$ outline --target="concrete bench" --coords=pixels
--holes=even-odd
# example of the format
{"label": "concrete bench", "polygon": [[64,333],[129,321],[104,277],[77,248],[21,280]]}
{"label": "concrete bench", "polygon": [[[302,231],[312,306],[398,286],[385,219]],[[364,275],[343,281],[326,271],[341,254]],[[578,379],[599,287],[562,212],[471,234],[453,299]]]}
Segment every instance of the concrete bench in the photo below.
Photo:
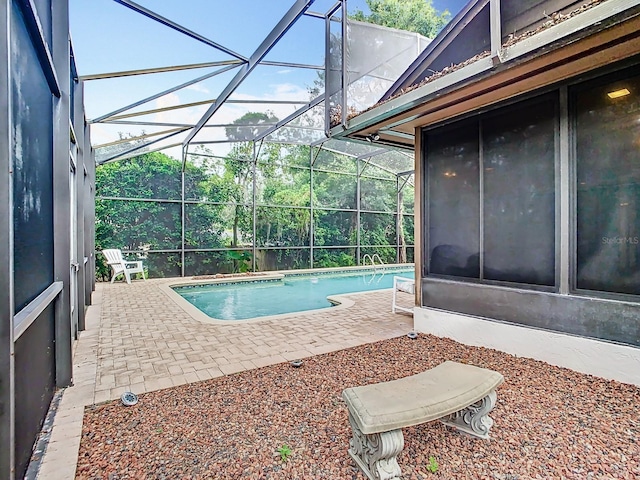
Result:
{"label": "concrete bench", "polygon": [[503,381],[503,375],[494,371],[451,361],[447,361],[434,368],[418,374],[392,381],[345,389],[342,396],[348,407],[353,436],[350,442],[349,454],[370,480],[389,480],[400,479],[401,472],[396,458],[405,445],[401,428],[420,424],[438,419],[443,423],[471,435],[484,439],[488,438],[493,421],[488,415],[495,405],[497,395],[495,390]]}

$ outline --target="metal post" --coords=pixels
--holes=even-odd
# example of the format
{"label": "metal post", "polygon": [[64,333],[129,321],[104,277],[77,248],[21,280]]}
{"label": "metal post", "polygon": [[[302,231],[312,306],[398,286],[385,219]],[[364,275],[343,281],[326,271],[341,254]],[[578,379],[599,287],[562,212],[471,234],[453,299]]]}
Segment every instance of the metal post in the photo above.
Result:
{"label": "metal post", "polygon": [[332,69],[331,68],[331,51],[330,47],[331,33],[330,24],[331,20],[330,18],[334,11],[329,11],[325,19],[325,97],[325,135],[329,136],[331,121],[330,113],[331,103],[331,85],[330,81]]}
{"label": "metal post", "polygon": [[68,386],[72,381],[72,338],[70,315],[70,283],[71,269],[70,246],[70,234],[72,223],[76,219],[71,219],[70,204],[70,139],[69,132],[70,104],[69,100],[70,82],[69,14],[68,1],[59,1],[53,9],[52,35],[53,39],[52,56],[61,96],[53,98],[53,178],[54,260],[54,281],[63,281],[63,288],[56,302],[55,311],[55,349],[56,387]]}
{"label": "metal post", "polygon": [[500,63],[500,56],[502,44],[501,19],[501,11],[500,0],[490,0],[490,32],[491,54],[494,64]]}
{"label": "metal post", "polygon": [[426,273],[428,262],[428,236],[426,230],[428,223],[428,210],[426,207],[428,200],[428,193],[425,188],[425,177],[424,173],[425,169],[426,157],[424,159],[422,130],[417,126],[415,129],[414,166],[415,171],[414,182],[414,252],[415,274],[415,305],[419,307],[422,306],[422,278]]}
{"label": "metal post", "polygon": [[185,199],[185,175],[188,145],[183,145],[182,150],[182,158],[181,181],[181,203],[180,201],[181,209],[181,277],[185,277],[185,231],[186,233],[185,225],[185,221],[186,217],[185,212],[186,208]]}
{"label": "metal post", "polygon": [[256,225],[257,217],[256,204],[257,194],[256,173],[257,159],[256,144],[253,140],[252,145],[253,150],[252,157],[252,204],[252,266],[252,271],[255,272],[256,270],[256,258],[257,250],[256,245],[257,237],[257,229]]}
{"label": "metal post", "polygon": [[396,202],[396,263],[400,263],[400,240],[401,216],[401,188],[399,182],[399,177],[400,176],[396,175],[396,189],[397,195]]}
{"label": "metal post", "polygon": [[74,112],[73,131],[74,129],[77,152],[76,159],[77,166],[76,181],[77,202],[76,221],[76,258],[79,265],[76,284],[77,298],[76,305],[78,321],[77,324],[78,331],[85,330],[85,309],[86,301],[85,296],[86,292],[85,287],[87,271],[87,263],[85,263],[86,250],[85,249],[85,230],[84,225],[86,202],[85,190],[86,186],[86,158],[84,152],[85,147],[84,142],[84,130],[83,103],[82,92],[78,90],[79,85],[74,81],[74,89],[70,88],[70,93],[74,98],[73,106]]}
{"label": "metal post", "polygon": [[571,245],[571,199],[570,194],[572,187],[575,183],[571,181],[570,144],[570,129],[569,125],[568,92],[567,87],[560,87],[560,97],[559,160],[559,170],[556,166],[556,194],[559,199],[559,204],[556,209],[556,224],[557,234],[560,240],[556,242],[557,246],[556,255],[556,283],[559,287],[559,292],[566,295],[570,293],[571,283],[571,252],[575,251]]}
{"label": "metal post", "polygon": [[310,184],[310,224],[309,240],[310,252],[310,268],[313,268],[314,248],[314,216],[313,193],[313,180],[314,182],[313,173],[313,147],[309,147]]}
{"label": "metal post", "polygon": [[6,260],[0,264],[0,478],[13,480],[15,475],[15,419],[14,352],[13,318],[14,310],[13,275],[13,220],[12,169],[11,108],[10,77],[11,73],[10,52],[10,20],[12,2],[4,1],[0,10],[0,58],[4,67],[0,70],[0,131],[0,257]]}
{"label": "metal post", "polygon": [[356,216],[356,247],[357,265],[360,266],[361,248],[361,234],[360,236],[361,228],[361,181],[360,160],[356,158],[356,170],[357,174],[356,179],[357,179],[356,192]]}
{"label": "metal post", "polygon": [[341,40],[342,44],[341,48],[342,52],[341,57],[341,86],[342,90],[341,101],[341,123],[344,128],[346,128],[348,115],[347,107],[348,82],[346,61],[347,53],[347,39],[348,29],[347,16],[348,14],[346,1],[342,0],[341,11],[341,18],[342,36]]}
{"label": "metal post", "polygon": [[[96,174],[95,155],[91,145],[90,131],[90,127],[84,120],[84,115],[82,121],[84,128],[84,149],[85,165],[87,169],[87,182],[86,193],[87,197],[85,210],[86,248],[85,252],[88,258],[88,277],[85,288],[87,305],[91,304],[91,294],[95,289],[95,184]],[[82,92],[82,99],[84,96],[84,81],[79,82],[78,90]]]}

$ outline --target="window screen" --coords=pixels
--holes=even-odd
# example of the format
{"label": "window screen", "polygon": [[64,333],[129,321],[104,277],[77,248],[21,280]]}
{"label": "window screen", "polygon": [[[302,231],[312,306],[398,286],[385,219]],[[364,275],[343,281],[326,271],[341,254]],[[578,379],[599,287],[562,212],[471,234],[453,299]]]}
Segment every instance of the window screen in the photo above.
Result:
{"label": "window screen", "polygon": [[483,279],[542,285],[555,285],[555,190],[554,179],[556,97],[546,97],[516,108],[510,107],[485,118],[482,123],[482,142],[484,247]]}
{"label": "window screen", "polygon": [[577,276],[576,287],[583,289],[640,295],[640,78],[637,74],[620,81],[610,77],[609,81],[588,84],[573,93],[576,117],[575,144],[577,176]]}
{"label": "window screen", "polygon": [[477,122],[468,122],[452,128],[448,127],[428,132],[425,141],[428,161],[427,172],[427,194],[429,266],[429,273],[464,277],[479,278],[479,212],[480,191],[479,186],[479,139]]}

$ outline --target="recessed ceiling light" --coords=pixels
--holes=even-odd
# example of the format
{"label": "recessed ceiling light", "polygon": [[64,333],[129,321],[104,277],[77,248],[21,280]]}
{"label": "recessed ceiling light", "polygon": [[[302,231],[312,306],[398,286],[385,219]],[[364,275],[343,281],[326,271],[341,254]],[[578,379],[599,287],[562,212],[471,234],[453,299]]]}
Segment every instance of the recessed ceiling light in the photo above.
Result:
{"label": "recessed ceiling light", "polygon": [[631,93],[627,88],[623,88],[621,89],[615,90],[607,93],[608,97],[612,99],[619,98],[630,94]]}

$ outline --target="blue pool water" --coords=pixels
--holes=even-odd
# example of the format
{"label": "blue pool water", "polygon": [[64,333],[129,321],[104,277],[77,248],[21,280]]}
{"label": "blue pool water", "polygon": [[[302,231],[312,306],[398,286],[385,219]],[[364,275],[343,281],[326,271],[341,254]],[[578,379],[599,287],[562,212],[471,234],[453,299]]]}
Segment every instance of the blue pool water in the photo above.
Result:
{"label": "blue pool water", "polygon": [[375,272],[354,272],[330,274],[285,276],[284,280],[195,286],[174,287],[175,291],[192,304],[212,318],[227,320],[238,320],[317,309],[332,306],[326,296],[392,288],[394,275],[413,278],[414,271],[393,269]]}

